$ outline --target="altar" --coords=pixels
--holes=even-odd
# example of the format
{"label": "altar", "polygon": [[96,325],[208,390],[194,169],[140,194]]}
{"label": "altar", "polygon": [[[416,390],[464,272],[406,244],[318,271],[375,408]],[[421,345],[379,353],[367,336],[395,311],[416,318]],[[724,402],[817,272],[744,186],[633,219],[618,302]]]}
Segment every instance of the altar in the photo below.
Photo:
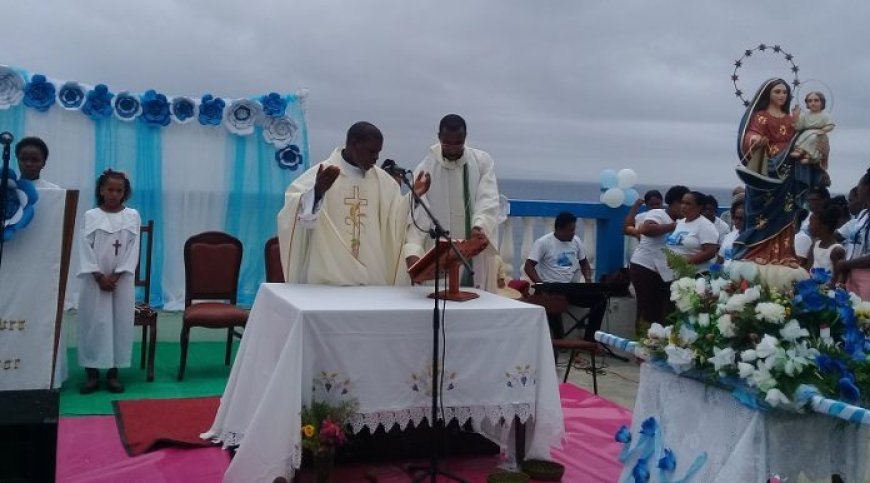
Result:
{"label": "altar", "polygon": [[[290,475],[301,462],[300,408],[313,399],[333,401],[356,397],[360,408],[351,423],[354,432],[420,423],[430,415],[432,347],[432,301],[426,297],[431,287],[339,287],[308,285],[263,284],[258,293],[213,426],[202,436],[239,448],[223,480],[230,482],[272,481],[277,476]],[[480,291],[480,298],[465,303],[447,302],[444,313],[443,387],[440,392],[445,420],[471,421],[476,429],[508,451],[516,419],[525,423],[527,457],[550,459],[550,449],[560,445],[564,430],[553,352],[544,309]]]}
{"label": "altar", "polygon": [[[676,458],[675,477],[681,478],[690,466],[702,453],[706,453],[705,461],[691,480],[701,482],[767,482],[771,476],[777,475],[789,482],[810,481],[830,482],[832,474],[838,474],[847,482],[868,481],[866,460],[870,431],[867,427],[820,414],[799,414],[780,411],[757,411],[743,405],[730,392],[687,377],[678,376],[666,368],[658,368],[647,362],[641,368],[639,389],[633,415],[632,435],[638,435],[643,422],[654,417],[662,434],[658,447],[671,449]],[[628,460],[625,465],[620,481],[630,480],[635,461]],[[661,481],[658,471],[653,470],[651,481]],[[650,467],[655,468],[658,460],[650,460]]]}

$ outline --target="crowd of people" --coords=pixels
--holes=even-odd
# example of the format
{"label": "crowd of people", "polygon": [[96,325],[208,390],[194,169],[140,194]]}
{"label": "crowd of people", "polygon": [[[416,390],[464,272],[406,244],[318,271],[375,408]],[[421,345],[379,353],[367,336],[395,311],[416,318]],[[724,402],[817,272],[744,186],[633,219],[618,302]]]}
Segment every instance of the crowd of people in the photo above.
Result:
{"label": "crowd of people", "polygon": [[[734,259],[734,245],[745,228],[745,192],[742,186],[734,188],[729,208],[722,213],[728,222],[717,216],[719,205],[716,199],[680,185],[669,188],[663,198],[658,190],[650,190],[634,204],[625,218],[624,233],[639,240],[630,260],[630,278],[637,298],[637,320],[649,323],[664,321],[671,308],[669,302],[669,285],[675,276],[665,256],[667,249],[694,265],[698,274],[704,274],[712,263],[724,263]],[[870,169],[846,195],[832,196],[826,187],[818,186],[809,189],[806,195],[806,208],[796,209],[793,230],[793,246],[797,262],[793,267],[809,271],[815,269],[829,271],[832,286],[845,287],[865,299],[870,298],[870,249],[868,244],[870,196]]]}

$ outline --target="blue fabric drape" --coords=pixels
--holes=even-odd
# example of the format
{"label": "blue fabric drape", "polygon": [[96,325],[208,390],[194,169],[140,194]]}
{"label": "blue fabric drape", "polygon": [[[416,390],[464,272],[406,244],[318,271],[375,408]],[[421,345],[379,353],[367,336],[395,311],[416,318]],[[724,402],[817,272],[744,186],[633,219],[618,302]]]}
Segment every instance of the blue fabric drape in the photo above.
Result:
{"label": "blue fabric drape", "polygon": [[95,179],[108,168],[125,172],[131,181],[133,195],[126,205],[138,210],[144,224],[153,219],[155,226],[152,251],[152,264],[150,305],[159,307],[163,304],[162,281],[163,240],[162,179],[162,156],[161,129],[147,125],[141,122],[124,122],[111,118],[95,122]]}
{"label": "blue fabric drape", "polygon": [[[13,135],[16,142],[25,136],[25,109],[27,109],[22,103],[6,110],[0,110],[0,132],[7,131]],[[15,158],[13,149],[10,156],[10,166],[11,170],[19,174],[17,162]]]}
{"label": "blue fabric drape", "polygon": [[283,192],[296,174],[292,171],[281,169],[275,159],[275,148],[262,141],[262,134],[259,130],[254,135],[245,137],[231,136],[227,142],[233,145],[226,150],[231,156],[228,168],[228,201],[226,213],[226,231],[241,240],[244,250],[238,290],[238,304],[251,305],[261,282],[265,281],[264,247],[267,240],[277,235],[276,228],[276,215],[283,205]]}

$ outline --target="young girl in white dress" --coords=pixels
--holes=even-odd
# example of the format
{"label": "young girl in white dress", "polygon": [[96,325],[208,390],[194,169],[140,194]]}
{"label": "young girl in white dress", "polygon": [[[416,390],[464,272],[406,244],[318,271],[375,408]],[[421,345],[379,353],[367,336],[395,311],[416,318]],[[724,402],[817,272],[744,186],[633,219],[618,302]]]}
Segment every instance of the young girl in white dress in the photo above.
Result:
{"label": "young girl in white dress", "polygon": [[815,240],[810,255],[813,270],[819,268],[832,272],[832,284],[838,280],[838,275],[835,270],[837,263],[845,258],[845,249],[836,240],[836,232],[840,215],[840,207],[828,203],[817,216],[811,217],[809,226],[810,234]]}
{"label": "young girl in white dress", "polygon": [[79,390],[85,395],[99,389],[99,369],[107,369],[106,382],[107,389],[114,393],[124,392],[124,388],[118,377],[118,367],[130,367],[134,325],[134,275],[139,256],[139,242],[140,216],[136,210],[124,206],[132,191],[130,183],[124,173],[108,169],[99,177],[96,186],[97,207],[85,212],[80,249],[81,268],[78,274],[82,281],[78,313],[78,363],[86,369],[87,381]]}

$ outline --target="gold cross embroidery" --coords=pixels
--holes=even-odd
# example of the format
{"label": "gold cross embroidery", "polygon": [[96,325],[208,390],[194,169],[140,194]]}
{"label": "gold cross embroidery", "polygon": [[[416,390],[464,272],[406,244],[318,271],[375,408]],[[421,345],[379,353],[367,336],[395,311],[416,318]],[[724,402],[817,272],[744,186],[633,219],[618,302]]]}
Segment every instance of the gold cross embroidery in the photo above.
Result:
{"label": "gold cross embroidery", "polygon": [[360,197],[359,186],[354,186],[353,197],[344,198],[344,204],[348,206],[348,215],[345,219],[345,224],[351,227],[351,250],[354,257],[358,259],[361,242],[362,230],[364,226],[363,219],[366,216],[362,209],[363,207],[367,206],[368,200]]}

